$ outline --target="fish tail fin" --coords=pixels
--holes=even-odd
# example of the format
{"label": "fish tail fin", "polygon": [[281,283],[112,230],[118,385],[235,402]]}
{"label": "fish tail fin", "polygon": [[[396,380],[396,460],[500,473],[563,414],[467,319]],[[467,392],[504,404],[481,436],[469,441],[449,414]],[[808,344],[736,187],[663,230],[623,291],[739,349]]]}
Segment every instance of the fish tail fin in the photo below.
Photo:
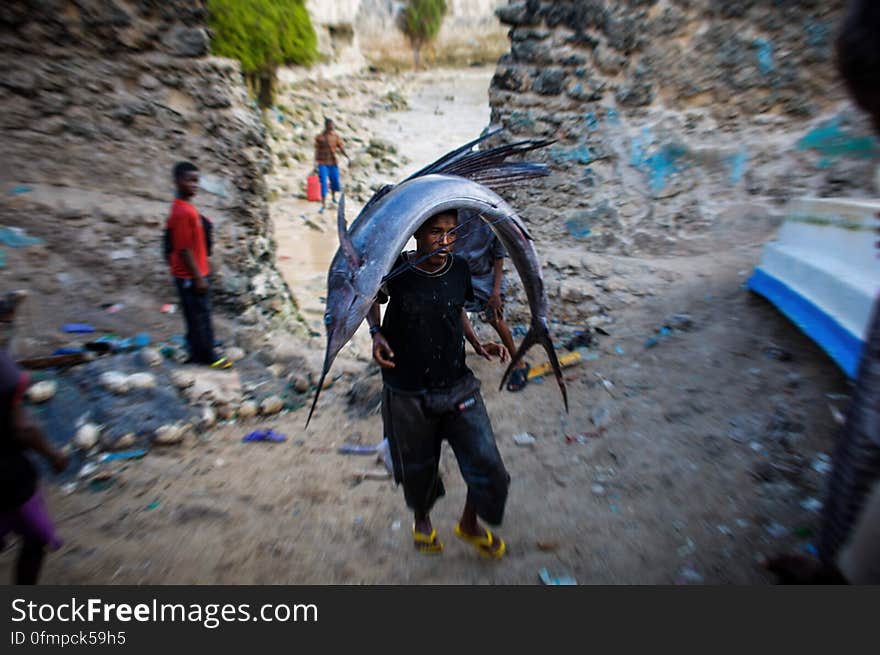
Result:
{"label": "fish tail fin", "polygon": [[499,387],[499,391],[503,389],[506,382],[513,370],[523,358],[525,354],[533,345],[540,344],[546,352],[552,367],[561,392],[566,413],[569,411],[567,392],[563,378],[562,371],[546,323],[533,323],[524,338],[521,344],[502,377]]}

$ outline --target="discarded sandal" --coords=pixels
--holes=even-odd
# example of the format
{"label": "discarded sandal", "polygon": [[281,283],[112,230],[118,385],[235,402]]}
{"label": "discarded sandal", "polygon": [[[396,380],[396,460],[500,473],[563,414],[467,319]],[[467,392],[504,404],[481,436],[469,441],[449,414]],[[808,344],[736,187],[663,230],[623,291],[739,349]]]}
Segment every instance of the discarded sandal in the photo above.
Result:
{"label": "discarded sandal", "polygon": [[225,357],[221,357],[210,365],[210,368],[217,369],[227,369],[232,368],[233,364],[230,360]]}
{"label": "discarded sandal", "polygon": [[531,366],[526,362],[524,367],[515,369],[511,373],[510,378],[507,384],[507,390],[513,392],[519,391],[526,386],[528,379],[528,373]]}
{"label": "discarded sandal", "polygon": [[439,554],[443,549],[443,544],[438,540],[436,530],[432,528],[432,532],[428,534],[418,531],[413,526],[413,537],[416,550],[424,554]]}
{"label": "discarded sandal", "polygon": [[498,547],[493,547],[496,542],[496,538],[489,529],[484,527],[485,532],[485,536],[476,536],[467,534],[461,530],[460,524],[456,524],[454,531],[457,536],[464,541],[475,547],[481,555],[490,559],[497,560],[501,559],[506,553],[506,545],[503,539],[498,536]]}

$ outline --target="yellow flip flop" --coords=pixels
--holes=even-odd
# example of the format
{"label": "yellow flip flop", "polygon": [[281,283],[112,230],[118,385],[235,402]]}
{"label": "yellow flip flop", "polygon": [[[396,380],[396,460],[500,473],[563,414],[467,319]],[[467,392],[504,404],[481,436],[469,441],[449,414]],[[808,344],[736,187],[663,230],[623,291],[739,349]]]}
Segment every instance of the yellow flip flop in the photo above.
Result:
{"label": "yellow flip flop", "polygon": [[490,559],[497,560],[501,559],[506,553],[506,544],[502,538],[497,538],[499,544],[498,548],[491,547],[496,543],[496,538],[489,529],[484,527],[485,532],[485,536],[476,536],[467,534],[461,530],[460,524],[456,524],[454,531],[456,535],[462,540],[476,548],[481,555]]}
{"label": "yellow flip flop", "polygon": [[210,365],[210,368],[219,369],[228,369],[232,367],[233,363],[225,357],[221,357]]}
{"label": "yellow flip flop", "polygon": [[415,546],[418,551],[424,554],[439,554],[443,549],[443,545],[438,539],[436,529],[432,529],[432,533],[428,534],[418,531],[413,526],[413,537]]}

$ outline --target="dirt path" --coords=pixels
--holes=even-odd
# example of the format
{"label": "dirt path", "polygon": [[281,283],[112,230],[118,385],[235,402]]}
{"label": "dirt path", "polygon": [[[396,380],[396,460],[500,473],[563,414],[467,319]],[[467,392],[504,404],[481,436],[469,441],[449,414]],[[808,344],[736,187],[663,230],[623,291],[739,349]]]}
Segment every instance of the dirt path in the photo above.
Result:
{"label": "dirt path", "polygon": [[[502,454],[513,479],[502,533],[509,543],[509,557],[497,564],[483,561],[455,539],[451,529],[466,493],[451,453],[445,448],[442,469],[448,492],[433,515],[446,549],[440,557],[419,556],[410,546],[410,518],[401,493],[390,481],[362,479],[357,471],[381,469],[371,458],[337,454],[336,450],[345,440],[373,444],[381,439],[381,422],[376,412],[377,370],[350,349],[342,356],[363,369],[355,403],[347,386],[327,389],[311,428],[304,432],[305,408],[260,424],[289,435],[282,444],[243,444],[240,437],[258,424],[223,426],[201,441],[168,450],[153,450],[145,459],[117,467],[116,485],[107,491],[65,494],[51,487],[50,503],[68,545],[48,559],[44,583],[85,583],[362,583],[537,584],[539,570],[572,575],[582,584],[635,583],[764,583],[768,580],[755,564],[756,555],[784,548],[808,548],[818,521],[814,502],[822,497],[824,463],[816,454],[830,453],[836,428],[828,404],[844,409],[845,381],[827,358],[771,307],[747,293],[741,285],[760,255],[760,240],[725,242],[725,251],[686,258],[639,260],[605,257],[610,282],[638,291],[638,301],[619,308],[595,352],[595,359],[566,370],[572,413],[565,415],[555,383],[534,383],[518,394],[496,391],[501,368],[468,356],[479,378]],[[309,228],[297,215],[300,209],[314,216],[314,207],[292,199],[279,201],[292,218],[275,224],[282,267],[295,289],[311,292],[302,305],[319,313],[324,271],[335,244],[332,231]],[[412,116],[400,114],[386,124],[408,148],[447,147],[442,142],[405,141],[413,125],[430,134],[454,121],[424,110],[457,91],[436,82],[432,89],[411,92]],[[688,314],[692,322],[648,349],[645,341],[671,313]],[[526,430],[537,437],[534,447],[515,446],[512,436]],[[9,575],[13,554],[6,550],[0,559],[0,575]]]}

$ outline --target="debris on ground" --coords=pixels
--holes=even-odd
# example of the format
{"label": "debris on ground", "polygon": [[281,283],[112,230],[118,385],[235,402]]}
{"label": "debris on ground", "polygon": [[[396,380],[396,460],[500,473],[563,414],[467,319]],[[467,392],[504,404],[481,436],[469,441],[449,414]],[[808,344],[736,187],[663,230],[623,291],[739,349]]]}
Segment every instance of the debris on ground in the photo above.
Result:
{"label": "debris on ground", "polygon": [[541,568],[538,573],[539,578],[544,585],[553,586],[566,586],[577,585],[575,578],[567,574],[551,575],[547,568]]}
{"label": "debris on ground", "polygon": [[265,429],[263,430],[257,430],[247,434],[242,439],[243,442],[259,442],[263,441],[270,442],[284,442],[287,438],[285,434],[278,433],[271,429]]}

